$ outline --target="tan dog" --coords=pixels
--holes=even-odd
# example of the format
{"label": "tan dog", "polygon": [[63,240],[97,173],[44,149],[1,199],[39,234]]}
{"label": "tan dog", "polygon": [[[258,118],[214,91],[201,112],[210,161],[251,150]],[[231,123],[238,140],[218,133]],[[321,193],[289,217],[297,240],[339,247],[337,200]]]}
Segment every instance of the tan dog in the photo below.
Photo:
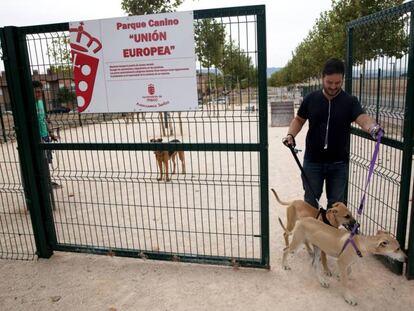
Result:
{"label": "tan dog", "polygon": [[[313,266],[317,273],[320,284],[324,287],[329,287],[329,283],[324,279],[320,272],[319,257],[321,250],[329,255],[337,258],[340,279],[343,287],[343,295],[346,302],[352,305],[358,304],[347,288],[348,280],[348,275],[350,272],[350,265],[355,262],[358,257],[357,253],[350,242],[342,252],[344,244],[350,236],[350,232],[332,227],[321,222],[313,218],[308,217],[297,221],[293,233],[292,241],[289,247],[284,248],[282,263],[282,267],[286,270],[291,270],[287,263],[287,254],[296,250],[300,245],[306,241],[314,245],[314,255]],[[407,257],[401,249],[397,240],[388,233],[383,231],[378,231],[376,235],[372,236],[355,235],[353,238],[356,246],[363,256],[371,254],[383,255],[402,262],[406,261]]]}
{"label": "tan dog", "polygon": [[[318,220],[324,221],[323,214],[318,214],[318,210],[308,203],[302,200],[296,200],[289,202],[285,202],[280,199],[274,189],[271,189],[277,201],[282,205],[288,206],[287,209],[287,224],[286,229],[280,219],[279,220],[283,228],[285,228],[284,236],[286,248],[289,246],[289,234],[293,229],[297,220],[304,217],[309,217],[316,218],[318,215]],[[356,222],[352,214],[346,206],[346,205],[341,202],[337,202],[332,205],[332,207],[326,211],[326,221],[332,226],[336,228],[342,225],[353,226]],[[328,267],[327,262],[326,255],[322,252],[321,259],[324,271],[327,275],[332,275]],[[305,243],[309,253],[311,254],[312,252],[308,243]]]}
{"label": "tan dog", "polygon": [[[163,178],[163,172],[165,167],[165,180],[170,182],[169,171],[169,160],[171,159],[173,163],[173,170],[172,174],[176,174],[176,159],[177,153],[182,165],[182,173],[185,174],[186,172],[185,164],[184,151],[171,151],[163,150],[159,151],[157,149],[154,153],[157,161],[157,163],[160,173],[160,177],[156,179],[160,182]],[[150,142],[154,142],[158,143],[162,142],[162,137],[157,139],[151,139]],[[179,140],[175,139],[170,141],[170,143],[179,143]]]}

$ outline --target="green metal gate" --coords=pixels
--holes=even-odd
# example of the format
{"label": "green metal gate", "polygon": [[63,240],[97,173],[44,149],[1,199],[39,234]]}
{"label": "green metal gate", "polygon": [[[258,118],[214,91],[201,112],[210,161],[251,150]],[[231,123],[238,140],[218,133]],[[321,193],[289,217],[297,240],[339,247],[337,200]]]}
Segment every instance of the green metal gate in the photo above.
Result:
{"label": "green metal gate", "polygon": [[[21,172],[16,137],[14,129],[14,119],[5,75],[3,62],[0,59],[0,92],[0,191],[0,258],[28,260],[35,258],[35,251],[36,251],[30,215],[25,212],[25,201],[24,188],[22,184]],[[2,60],[4,55],[0,45],[0,56]]]}
{"label": "green metal gate", "polygon": [[[368,234],[374,234],[378,230],[387,230],[396,237],[404,249],[408,249],[409,260],[406,272],[408,278],[414,278],[414,222],[411,191],[412,183],[413,126],[414,119],[413,102],[414,55],[413,50],[414,45],[413,1],[348,23],[348,40],[346,86],[348,92],[358,97],[366,111],[385,129],[385,136],[382,141],[376,169],[370,186],[361,224],[363,231]],[[355,211],[358,207],[360,198],[368,171],[375,144],[368,135],[355,128],[351,137],[351,159],[348,194],[348,203]],[[398,273],[402,273],[403,264],[391,261],[386,261],[392,270]]]}
{"label": "green metal gate", "polygon": [[[73,93],[74,87],[68,43],[69,23],[24,27],[6,27],[0,30],[8,86],[16,124],[18,148],[24,179],[26,199],[32,221],[38,257],[50,257],[55,250],[157,259],[269,268],[268,163],[265,6],[250,6],[244,7],[194,11],[195,28],[207,25],[212,32],[203,43],[215,45],[220,33],[224,33],[225,41],[218,54],[226,58],[221,67],[198,60],[197,80],[199,97],[199,110],[189,112],[145,113],[80,114],[75,111],[76,103]],[[44,87],[44,99],[52,126],[61,139],[56,143],[40,143],[31,80],[40,80]],[[178,161],[178,171],[169,182],[159,181],[154,150],[185,151],[186,174]],[[46,163],[44,153],[52,150],[53,162],[51,166]],[[151,138],[163,137],[163,142],[151,143]],[[61,188],[53,189],[50,182],[61,184]],[[179,139],[182,143],[167,143],[173,139]]]}

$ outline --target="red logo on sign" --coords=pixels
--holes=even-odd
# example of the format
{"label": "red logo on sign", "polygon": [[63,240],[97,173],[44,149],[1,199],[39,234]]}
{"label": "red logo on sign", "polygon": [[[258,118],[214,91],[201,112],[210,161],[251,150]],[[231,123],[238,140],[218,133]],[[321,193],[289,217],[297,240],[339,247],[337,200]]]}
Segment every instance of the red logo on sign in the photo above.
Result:
{"label": "red logo on sign", "polygon": [[153,84],[149,84],[148,87],[148,94],[153,95],[154,95],[155,91],[155,86]]}
{"label": "red logo on sign", "polygon": [[75,42],[71,42],[71,48],[72,60],[74,68],[74,80],[76,87],[76,91],[78,103],[78,111],[81,112],[85,110],[91,102],[99,61],[99,59],[87,54],[88,53],[96,54],[102,47],[101,41],[93,37],[83,29],[83,23],[81,22],[79,27],[69,29],[69,31],[76,34],[76,38]]}

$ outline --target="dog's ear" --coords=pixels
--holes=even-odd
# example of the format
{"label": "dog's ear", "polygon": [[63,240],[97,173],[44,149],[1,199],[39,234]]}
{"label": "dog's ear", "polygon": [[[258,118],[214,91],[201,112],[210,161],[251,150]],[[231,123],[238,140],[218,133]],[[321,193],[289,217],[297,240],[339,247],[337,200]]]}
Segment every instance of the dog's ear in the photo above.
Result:
{"label": "dog's ear", "polygon": [[336,218],[337,210],[333,208],[331,208],[326,211],[326,217],[331,225],[337,227],[339,226],[339,224]]}
{"label": "dog's ear", "polygon": [[334,203],[333,202],[332,207],[338,208],[336,207],[342,207],[342,206],[346,208],[346,205],[342,202],[338,202],[340,201]]}

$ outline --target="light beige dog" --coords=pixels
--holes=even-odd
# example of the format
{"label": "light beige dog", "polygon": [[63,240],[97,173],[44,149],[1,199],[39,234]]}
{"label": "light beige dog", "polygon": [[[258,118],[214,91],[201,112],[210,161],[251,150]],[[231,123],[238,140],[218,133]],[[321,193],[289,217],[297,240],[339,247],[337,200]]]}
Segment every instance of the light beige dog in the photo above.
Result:
{"label": "light beige dog", "polygon": [[[354,263],[358,257],[357,253],[353,246],[349,243],[346,248],[342,251],[344,244],[350,236],[350,232],[332,227],[321,222],[313,218],[308,217],[297,221],[294,229],[292,233],[293,237],[289,247],[285,248],[283,253],[282,266],[285,270],[291,270],[287,263],[287,259],[288,253],[293,252],[298,249],[299,246],[306,241],[314,245],[314,255],[313,266],[316,271],[320,284],[324,287],[328,287],[329,283],[324,278],[320,271],[319,258],[321,250],[330,256],[337,258],[340,279],[343,287],[343,295],[346,302],[352,305],[358,304],[355,299],[351,294],[348,288],[348,275],[350,272],[350,265]],[[401,249],[397,240],[388,233],[383,231],[378,231],[376,235],[372,236],[355,235],[353,238],[356,246],[362,254],[364,256],[371,254],[383,255],[402,262],[406,261],[407,257]]]}
{"label": "light beige dog", "polygon": [[[284,236],[286,248],[289,246],[289,234],[293,229],[297,220],[304,217],[311,217],[316,218],[318,214],[318,210],[308,203],[302,200],[296,200],[289,202],[285,202],[280,199],[273,187],[271,190],[279,204],[287,206],[287,222],[286,229],[280,219],[279,220],[283,228],[285,228]],[[332,226],[336,228],[342,225],[344,225],[352,227],[356,222],[356,221],[349,210],[343,202],[337,202],[332,205],[332,207],[326,211],[326,221]],[[324,271],[328,275],[332,275],[328,267],[326,256],[323,252],[321,255],[321,260]],[[309,244],[305,243],[309,253],[312,254]],[[323,222],[323,217],[321,213],[317,219]]]}

